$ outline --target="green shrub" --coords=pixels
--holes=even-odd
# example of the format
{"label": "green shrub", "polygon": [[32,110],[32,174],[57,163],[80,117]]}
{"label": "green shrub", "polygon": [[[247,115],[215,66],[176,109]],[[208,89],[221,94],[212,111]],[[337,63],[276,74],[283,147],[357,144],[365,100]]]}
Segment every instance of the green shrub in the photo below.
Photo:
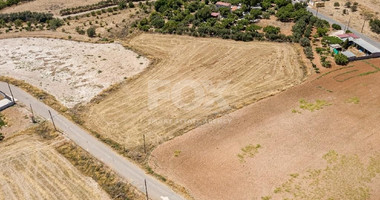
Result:
{"label": "green shrub", "polygon": [[306,46],[310,46],[310,40],[308,38],[304,37],[305,38],[300,39],[300,42],[301,46],[306,47]]}
{"label": "green shrub", "polygon": [[340,25],[336,24],[334,24],[333,23],[332,28],[336,30],[341,30],[342,29]]}
{"label": "green shrub", "polygon": [[380,20],[378,19],[371,19],[370,22],[370,26],[372,31],[378,34],[380,34]]}
{"label": "green shrub", "polygon": [[344,55],[340,53],[336,55],[335,54],[335,58],[334,56],[336,64],[340,65],[344,65],[348,64],[349,61],[347,56]]}
{"label": "green shrub", "polygon": [[64,24],[64,21],[59,19],[51,19],[53,20],[49,20],[49,28],[52,30],[56,30],[56,29]]}
{"label": "green shrub", "polygon": [[305,53],[307,58],[311,60],[312,59],[314,58],[313,51],[312,52],[312,47],[310,46],[306,46],[308,47],[304,47],[304,53]]}
{"label": "green shrub", "polygon": [[95,37],[96,35],[96,28],[95,27],[91,27],[86,30],[88,31],[86,31],[88,36],[91,37]]}
{"label": "green shrub", "polygon": [[337,37],[333,36],[324,36],[322,42],[327,42],[329,44],[342,44],[343,42],[342,40]]}

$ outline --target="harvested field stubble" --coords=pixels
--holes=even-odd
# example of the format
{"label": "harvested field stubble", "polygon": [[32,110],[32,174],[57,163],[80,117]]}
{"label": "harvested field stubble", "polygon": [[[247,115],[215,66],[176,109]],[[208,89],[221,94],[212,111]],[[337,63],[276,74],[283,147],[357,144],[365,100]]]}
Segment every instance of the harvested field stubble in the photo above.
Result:
{"label": "harvested field stubble", "polygon": [[[152,148],[160,143],[176,136],[181,135],[189,130],[234,110],[241,108],[258,100],[277,93],[302,82],[308,73],[299,60],[297,48],[289,44],[258,42],[245,43],[218,39],[204,39],[181,36],[150,34],[142,34],[132,39],[128,44],[134,49],[160,61],[137,77],[130,80],[118,90],[112,93],[99,102],[90,105],[84,117],[86,127],[129,148],[131,155],[142,151],[142,135],[145,134],[148,145]],[[189,109],[180,108],[183,104],[196,106]],[[180,87],[182,83],[187,87]]]}
{"label": "harvested field stubble", "polygon": [[[61,155],[55,150],[53,145],[41,140],[37,135],[26,132],[24,132],[5,139],[0,145],[0,200],[33,199],[55,199],[59,200],[72,199],[86,199],[90,200],[99,199],[110,199],[108,195],[97,185],[95,181],[88,177],[84,176]],[[27,129],[29,130],[34,132],[34,129]]]}

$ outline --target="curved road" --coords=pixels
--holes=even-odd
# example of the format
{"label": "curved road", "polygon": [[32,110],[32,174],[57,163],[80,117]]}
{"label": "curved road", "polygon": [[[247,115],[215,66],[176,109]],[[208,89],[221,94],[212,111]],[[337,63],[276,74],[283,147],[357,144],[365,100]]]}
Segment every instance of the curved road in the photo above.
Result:
{"label": "curved road", "polygon": [[[143,170],[114,151],[109,147],[80,127],[37,99],[21,89],[11,85],[12,91],[15,98],[20,102],[26,105],[32,104],[34,113],[46,119],[50,120],[48,109],[51,111],[56,127],[62,131],[65,136],[66,136],[78,145],[87,151],[93,156],[104,163],[125,179],[143,193],[145,194],[144,180],[146,180],[148,190],[149,198],[153,200],[182,200],[186,199],[177,194],[167,186],[144,172]],[[9,90],[7,84],[3,82],[0,82],[0,90],[8,94],[9,96]]]}

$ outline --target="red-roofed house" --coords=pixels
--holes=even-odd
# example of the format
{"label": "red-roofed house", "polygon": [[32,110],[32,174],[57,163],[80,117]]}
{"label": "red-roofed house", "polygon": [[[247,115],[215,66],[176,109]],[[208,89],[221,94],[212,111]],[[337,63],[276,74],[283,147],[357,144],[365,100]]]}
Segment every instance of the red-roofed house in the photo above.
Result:
{"label": "red-roofed house", "polygon": [[354,39],[356,39],[361,38],[356,35],[357,34],[351,33],[347,33],[345,34],[337,35],[338,37],[342,39],[346,38],[350,38],[350,37]]}
{"label": "red-roofed house", "polygon": [[236,10],[240,8],[237,6],[231,6],[231,11],[235,11]]}
{"label": "red-roofed house", "polygon": [[220,2],[218,2],[214,5],[216,5],[216,7],[221,8],[219,7],[224,7],[231,8],[231,4],[230,3],[222,2],[218,1]]}
{"label": "red-roofed house", "polygon": [[214,12],[212,12],[211,15],[213,17],[219,17],[220,15],[220,13]]}

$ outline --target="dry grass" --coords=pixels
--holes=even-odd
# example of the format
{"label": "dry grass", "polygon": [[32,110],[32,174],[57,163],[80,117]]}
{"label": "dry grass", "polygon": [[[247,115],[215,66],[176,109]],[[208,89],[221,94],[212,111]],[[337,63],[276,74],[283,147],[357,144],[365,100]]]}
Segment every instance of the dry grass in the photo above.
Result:
{"label": "dry grass", "polygon": [[[141,159],[143,133],[145,134],[149,149],[169,139],[182,134],[212,119],[217,118],[227,113],[300,83],[305,77],[307,72],[300,63],[297,50],[291,45],[285,44],[258,42],[247,43],[214,39],[203,39],[188,37],[165,35],[142,34],[129,42],[130,46],[139,52],[143,52],[152,59],[160,61],[137,77],[126,82],[117,91],[112,93],[103,100],[92,105],[84,113],[85,125],[104,137],[109,138],[126,147],[132,157]],[[159,97],[164,92],[170,93],[173,85],[189,80],[196,85],[203,82],[204,97],[195,97],[194,91],[176,89],[172,90],[173,101],[159,101],[157,108],[148,103],[149,99]],[[148,93],[148,84],[156,80],[168,81],[156,92]],[[200,104],[195,110],[179,109],[176,105],[191,103]],[[219,103],[225,101],[224,107],[218,104],[205,105],[216,97]],[[213,92],[214,87],[222,91],[222,98]],[[222,82],[226,84],[221,87],[217,84]]]}
{"label": "dry grass", "polygon": [[[333,1],[326,1],[325,4],[326,5],[324,8],[320,8],[318,11],[340,22],[345,25],[347,25],[350,18],[351,18],[350,27],[360,32],[362,28],[364,21],[365,17],[364,13],[371,13],[373,16],[373,18],[380,18],[379,9],[380,11],[380,2],[373,0],[363,0],[357,1],[351,0],[350,1],[353,5],[354,1],[359,3],[358,10],[359,11],[353,12],[349,8],[345,8],[344,4],[350,0],[332,0]],[[363,33],[379,41],[380,39],[380,35],[375,33],[370,30],[369,21],[366,21],[364,28]],[[335,1],[340,3],[339,9],[336,9],[334,6]],[[347,9],[349,13],[348,15],[343,15],[343,9]]]}
{"label": "dry grass", "polygon": [[30,2],[19,4],[21,5],[14,6],[1,10],[0,13],[21,12],[25,11],[42,12],[47,12],[52,13],[55,15],[59,15],[59,12],[61,9],[87,5],[99,2],[99,0],[80,0],[82,1],[74,0],[35,0]]}
{"label": "dry grass", "polygon": [[47,125],[42,127],[33,128],[5,139],[0,145],[0,155],[1,159],[0,163],[0,199],[60,199],[109,199],[108,195],[91,179],[85,176],[56,151],[51,141],[42,140],[34,133],[39,132],[44,134],[44,136],[54,136]]}

